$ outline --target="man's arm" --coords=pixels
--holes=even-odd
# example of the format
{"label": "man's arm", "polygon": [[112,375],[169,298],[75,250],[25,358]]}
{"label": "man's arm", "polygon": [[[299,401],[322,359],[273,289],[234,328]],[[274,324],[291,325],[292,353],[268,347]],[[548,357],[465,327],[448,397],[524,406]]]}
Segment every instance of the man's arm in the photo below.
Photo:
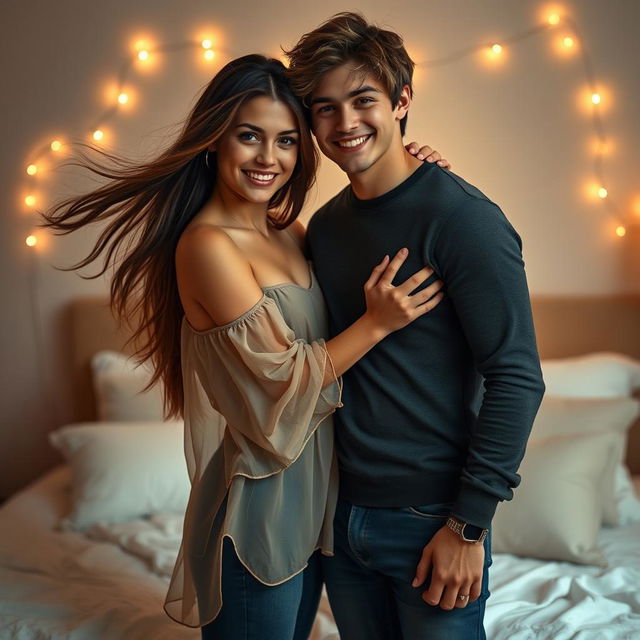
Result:
{"label": "man's arm", "polygon": [[459,494],[452,514],[461,520],[483,528],[489,527],[499,500],[510,500],[520,479],[517,473],[531,428],[545,389],[537,349],[528,288],[524,268],[521,239],[499,208],[489,201],[477,198],[465,210],[454,212],[445,223],[435,246],[437,265],[473,355],[478,372],[484,377],[484,395],[477,420],[472,431],[467,459],[462,474]]}
{"label": "man's arm", "polygon": [[[464,522],[489,529],[498,501],[511,498],[520,478],[517,473],[531,428],[544,392],[521,249],[521,239],[497,206],[478,197],[471,201],[469,207],[452,213],[446,221],[434,247],[434,263],[453,305],[473,354],[477,370],[483,375],[485,392],[479,414],[471,432],[468,454],[462,473],[459,494],[451,514]],[[413,585],[419,588],[431,570],[431,584],[422,596],[427,603],[447,610],[465,606],[479,597],[483,570],[484,552],[482,544],[466,542],[445,525],[424,548]]]}

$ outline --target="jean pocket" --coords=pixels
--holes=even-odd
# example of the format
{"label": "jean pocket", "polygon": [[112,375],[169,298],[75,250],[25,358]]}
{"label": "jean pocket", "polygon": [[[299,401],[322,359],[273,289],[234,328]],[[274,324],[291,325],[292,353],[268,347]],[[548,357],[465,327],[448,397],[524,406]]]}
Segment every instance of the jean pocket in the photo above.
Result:
{"label": "jean pocket", "polygon": [[406,508],[410,513],[423,518],[447,520],[453,506],[451,503],[439,503],[428,505],[410,506]]}

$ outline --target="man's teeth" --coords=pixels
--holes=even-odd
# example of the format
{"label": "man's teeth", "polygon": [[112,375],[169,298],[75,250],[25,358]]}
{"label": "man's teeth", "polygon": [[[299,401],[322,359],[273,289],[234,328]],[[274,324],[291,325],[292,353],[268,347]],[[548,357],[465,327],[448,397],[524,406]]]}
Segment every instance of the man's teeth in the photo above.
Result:
{"label": "man's teeth", "polygon": [[340,141],[338,142],[339,146],[347,148],[349,147],[353,147],[357,146],[361,144],[366,140],[368,136],[363,136],[352,140],[344,141]]}
{"label": "man's teeth", "polygon": [[247,170],[247,175],[253,179],[260,181],[264,181],[265,182],[270,181],[274,178],[276,174],[263,174],[255,173],[248,171]]}

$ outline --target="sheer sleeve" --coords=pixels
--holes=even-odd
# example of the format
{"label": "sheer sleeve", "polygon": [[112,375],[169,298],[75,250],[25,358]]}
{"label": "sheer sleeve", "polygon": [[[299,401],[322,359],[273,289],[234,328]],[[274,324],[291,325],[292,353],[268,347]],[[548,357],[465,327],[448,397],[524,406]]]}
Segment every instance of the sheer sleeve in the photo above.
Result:
{"label": "sheer sleeve", "polygon": [[[308,342],[297,338],[285,321],[276,303],[266,295],[253,308],[231,323],[201,333],[187,327],[192,334],[192,364],[200,385],[212,408],[224,418],[228,433],[239,453],[235,472],[252,477],[261,477],[291,464],[299,455],[308,439],[322,420],[341,406],[341,381],[336,377],[323,339]],[[323,388],[326,370],[333,371],[333,382]]]}
{"label": "sheer sleeve", "polygon": [[[276,301],[265,295],[247,312],[229,324],[206,331],[195,331],[184,318],[181,331],[181,358],[184,396],[185,456],[192,486],[184,520],[183,535],[164,605],[167,615],[184,625],[199,626],[214,619],[222,605],[221,574],[223,537],[230,536],[252,573],[266,584],[278,583],[302,570],[315,547],[333,551],[333,517],[337,495],[337,468],[333,446],[333,423],[327,419],[323,430],[317,427],[341,405],[342,382],[336,377],[323,339],[311,340],[319,332],[312,330],[304,334],[307,340],[298,338],[285,320]],[[294,311],[303,317],[314,310],[301,305]],[[332,382],[326,385],[327,371],[333,372]],[[291,520],[292,514],[306,514],[299,520]],[[248,506],[255,495],[256,505]],[[293,465],[298,458],[303,465]],[[281,508],[284,498],[288,508]],[[254,544],[257,534],[261,544]]]}

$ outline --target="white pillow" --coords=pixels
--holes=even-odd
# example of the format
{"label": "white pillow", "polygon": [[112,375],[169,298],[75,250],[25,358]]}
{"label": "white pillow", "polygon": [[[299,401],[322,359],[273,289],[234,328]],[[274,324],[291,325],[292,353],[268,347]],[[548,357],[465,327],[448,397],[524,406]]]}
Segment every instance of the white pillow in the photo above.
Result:
{"label": "white pillow", "polygon": [[603,498],[603,523],[613,525],[640,521],[640,502],[635,498],[626,469],[623,465],[628,430],[640,413],[640,402],[632,398],[626,397],[596,398],[588,397],[561,397],[545,395],[535,418],[529,441],[534,442],[557,436],[574,435],[584,435],[592,433],[611,432],[617,434],[616,443],[616,455],[612,456],[609,464],[605,470],[600,484]]}
{"label": "white pillow", "polygon": [[601,478],[610,461],[611,456],[617,455],[617,434],[605,433],[596,435],[558,437],[529,443],[520,471],[522,480],[512,500],[499,503],[492,525],[492,550],[497,553],[507,553],[534,558],[606,566],[606,559],[597,545],[597,539],[602,517],[602,493],[600,489]]}
{"label": "white pillow", "polygon": [[162,385],[159,383],[144,393],[142,391],[152,378],[152,373],[147,363],[137,366],[133,359],[124,354],[113,351],[99,351],[92,357],[91,364],[94,391],[96,398],[98,420],[103,421],[136,421],[145,420],[158,421],[163,419]]}
{"label": "white pillow", "polygon": [[[599,352],[576,357],[540,361],[546,388],[546,394],[550,395],[572,397],[600,397],[629,396],[640,387],[640,362],[622,354],[611,352]],[[605,524],[619,524],[633,522],[640,522],[640,503],[635,497],[631,484],[627,481],[628,471],[620,458],[621,469],[617,469],[614,475],[615,495],[633,496],[628,500],[616,499],[615,510],[617,514],[612,515],[610,508],[605,507]]]}
{"label": "white pillow", "polygon": [[640,388],[640,362],[625,355],[611,352],[599,352],[571,358],[541,360],[541,366],[547,394],[559,396],[582,397],[607,397],[632,395],[634,390]]}
{"label": "white pillow", "polygon": [[60,526],[67,529],[83,530],[97,523],[107,524],[123,522],[150,514],[164,512],[184,513],[190,488],[183,448],[183,421],[170,422],[88,423],[68,425],[49,434],[50,442],[68,459],[72,473],[73,510]]}

